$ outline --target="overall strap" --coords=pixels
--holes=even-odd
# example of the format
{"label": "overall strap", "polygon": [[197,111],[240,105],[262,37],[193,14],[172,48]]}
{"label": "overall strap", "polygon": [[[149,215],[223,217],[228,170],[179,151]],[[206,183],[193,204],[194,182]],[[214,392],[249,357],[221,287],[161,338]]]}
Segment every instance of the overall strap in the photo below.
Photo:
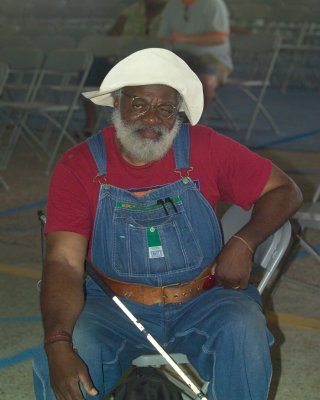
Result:
{"label": "overall strap", "polygon": [[98,171],[99,171],[99,175],[106,175],[106,165],[107,161],[106,150],[104,141],[103,136],[101,132],[99,132],[99,133],[92,136],[87,139],[87,142],[96,163]]}
{"label": "overall strap", "polygon": [[189,128],[189,124],[185,123],[183,123],[180,128],[180,130],[174,142],[174,152],[176,167],[177,170],[181,169],[185,169],[189,168],[190,164],[189,160],[190,150],[190,141]]}

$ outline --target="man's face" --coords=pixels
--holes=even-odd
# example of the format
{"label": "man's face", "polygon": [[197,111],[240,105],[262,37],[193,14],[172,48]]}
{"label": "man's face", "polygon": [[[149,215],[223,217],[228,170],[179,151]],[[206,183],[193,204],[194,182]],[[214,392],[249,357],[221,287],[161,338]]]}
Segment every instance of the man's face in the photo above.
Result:
{"label": "man's face", "polygon": [[114,104],[113,122],[116,128],[117,138],[124,156],[130,156],[128,158],[135,163],[147,163],[162,158],[170,148],[175,137],[179,129],[180,122],[177,118],[179,106],[178,96],[176,91],[170,87],[162,85],[146,85],[144,86],[126,87],[121,90],[121,94],[115,99]]}

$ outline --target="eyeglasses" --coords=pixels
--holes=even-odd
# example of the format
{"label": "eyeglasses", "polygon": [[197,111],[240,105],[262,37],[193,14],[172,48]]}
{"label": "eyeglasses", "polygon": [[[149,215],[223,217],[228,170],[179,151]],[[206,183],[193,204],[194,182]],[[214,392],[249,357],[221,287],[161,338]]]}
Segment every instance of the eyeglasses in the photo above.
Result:
{"label": "eyeglasses", "polygon": [[130,112],[137,117],[145,114],[152,108],[158,117],[162,119],[169,119],[173,117],[177,112],[177,106],[170,103],[162,103],[153,105],[145,99],[137,96],[133,96],[122,91],[121,94],[122,94],[131,99],[131,107]]}

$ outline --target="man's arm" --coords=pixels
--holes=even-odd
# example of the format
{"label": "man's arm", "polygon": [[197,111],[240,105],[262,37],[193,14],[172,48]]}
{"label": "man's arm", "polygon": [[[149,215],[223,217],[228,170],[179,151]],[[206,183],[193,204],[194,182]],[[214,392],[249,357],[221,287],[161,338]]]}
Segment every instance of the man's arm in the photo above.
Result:
{"label": "man's arm", "polygon": [[198,46],[211,46],[224,44],[229,35],[227,32],[209,31],[211,32],[207,32],[199,34],[185,34],[177,32],[173,32],[167,36],[162,38],[163,41],[175,44],[176,43],[187,43],[192,44]]}
{"label": "man's arm", "polygon": [[[72,335],[73,328],[84,304],[84,264],[88,242],[86,238],[78,234],[69,232],[57,232],[48,234],[47,241],[47,252],[41,288],[41,308],[43,319],[45,338],[52,337],[58,332],[66,332]],[[92,395],[96,394],[86,366],[74,350],[71,343],[65,341],[56,341],[45,345],[49,365],[51,385],[57,398],[71,398],[77,400],[83,399],[79,386],[80,382],[86,391]]]}
{"label": "man's arm", "polygon": [[235,237],[231,238],[222,250],[216,261],[215,271],[217,283],[229,288],[236,287],[245,288],[248,284],[249,279],[252,266],[252,254],[249,249],[255,250],[259,244],[263,242],[268,236],[274,232],[299,209],[303,201],[302,194],[300,190],[293,180],[277,167],[273,165],[271,174],[260,196],[254,205],[250,221],[237,233],[247,244]]}
{"label": "man's arm", "polygon": [[127,16],[125,15],[120,15],[118,19],[116,20],[114,24],[109,31],[109,35],[116,36],[121,36],[123,32],[125,25],[127,21]]}

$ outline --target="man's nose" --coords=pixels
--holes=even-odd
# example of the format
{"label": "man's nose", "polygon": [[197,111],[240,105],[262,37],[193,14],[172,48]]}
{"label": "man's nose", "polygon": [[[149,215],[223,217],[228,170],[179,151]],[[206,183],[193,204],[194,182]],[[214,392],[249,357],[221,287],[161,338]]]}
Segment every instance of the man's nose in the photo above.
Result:
{"label": "man's nose", "polygon": [[161,118],[159,118],[157,111],[157,107],[151,105],[148,109],[141,117],[143,120],[149,123],[154,124],[159,124],[160,121],[161,123]]}

